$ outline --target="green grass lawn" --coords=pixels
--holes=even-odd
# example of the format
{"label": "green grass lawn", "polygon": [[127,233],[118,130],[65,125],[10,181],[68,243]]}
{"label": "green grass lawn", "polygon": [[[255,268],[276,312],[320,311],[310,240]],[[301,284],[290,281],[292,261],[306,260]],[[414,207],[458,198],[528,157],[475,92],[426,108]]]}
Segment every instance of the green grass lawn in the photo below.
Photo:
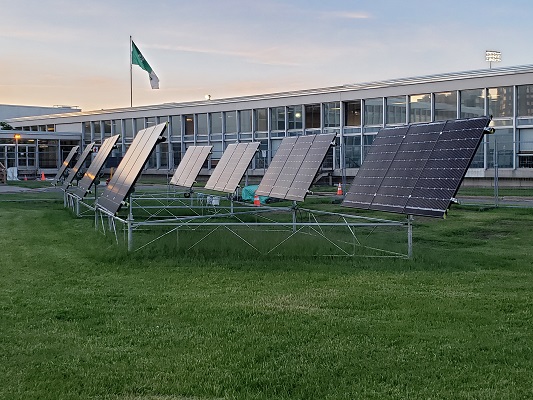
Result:
{"label": "green grass lawn", "polygon": [[63,207],[62,198],[55,202],[1,202],[6,198],[34,199],[46,194],[0,196],[0,382],[0,399],[360,399],[533,399],[533,229],[533,211],[521,209],[482,209],[454,206],[446,220],[415,219],[413,260],[310,256],[304,247],[302,256],[256,256],[229,249],[222,252],[155,247],[129,254],[110,237],[95,231],[90,218],[78,219]]}

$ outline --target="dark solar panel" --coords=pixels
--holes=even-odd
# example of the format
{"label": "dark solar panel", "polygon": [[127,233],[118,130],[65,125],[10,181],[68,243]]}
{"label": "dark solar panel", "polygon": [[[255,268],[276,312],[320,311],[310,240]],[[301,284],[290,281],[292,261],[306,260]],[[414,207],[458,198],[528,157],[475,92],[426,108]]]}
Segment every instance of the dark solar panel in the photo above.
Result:
{"label": "dark solar panel", "polygon": [[145,164],[158,143],[165,140],[163,135],[168,123],[164,123],[139,131],[134,140],[128,149],[111,180],[109,182],[102,195],[97,201],[98,206],[106,210],[112,214],[116,214],[120,209],[125,199],[131,192],[136,181],[140,175]]}
{"label": "dark solar panel", "polygon": [[243,147],[243,150],[239,159],[231,175],[227,181],[224,187],[223,191],[227,193],[234,193],[239,185],[241,180],[245,174],[251,162],[259,147],[260,143],[258,142],[252,142],[248,143],[242,143],[238,145]]}
{"label": "dark solar panel", "polygon": [[76,176],[80,169],[87,159],[92,152],[92,151],[95,144],[94,142],[86,146],[84,150],[78,159],[76,163],[65,180],[64,179],[63,185],[65,189],[69,187]]}
{"label": "dark solar panel", "polygon": [[335,138],[335,134],[328,134],[324,135],[314,135],[312,144],[300,166],[297,173],[294,178],[287,193],[284,198],[290,200],[299,201],[303,201],[323,161]]}
{"label": "dark solar panel", "polygon": [[279,148],[256,193],[259,195],[297,201],[303,201],[327,153],[335,137],[335,133],[325,135],[313,135],[285,138]]}
{"label": "dark solar panel", "polygon": [[79,148],[79,146],[74,146],[70,151],[69,153],[63,162],[55,177],[54,177],[52,181],[52,185],[57,185],[58,181],[61,180],[61,179],[69,165],[70,165]]}
{"label": "dark solar panel", "polygon": [[347,193],[344,202],[353,207],[365,209],[369,208],[372,203],[377,191],[386,175],[394,158],[407,131],[407,127],[384,128],[376,136],[364,160],[364,165],[360,168],[358,173]]}
{"label": "dark solar panel", "polygon": [[187,150],[183,158],[175,172],[170,182],[171,184],[186,188],[191,188],[193,185],[203,165],[211,152],[213,146],[190,146]]}
{"label": "dark solar panel", "polygon": [[349,190],[342,205],[351,207],[436,217],[442,217],[449,206],[483,137],[484,129],[490,121],[487,117],[412,125],[404,127],[382,129],[378,134]]}
{"label": "dark solar panel", "polygon": [[221,158],[218,162],[214,170],[205,185],[205,189],[218,190],[222,189],[217,187],[222,176],[226,173],[233,169],[231,163],[237,149],[238,144],[230,144],[226,149],[223,154]]}
{"label": "dark solar panel", "polygon": [[282,141],[269,166],[255,193],[261,196],[269,196],[283,168],[291,153],[293,147],[298,137],[285,137]]}
{"label": "dark solar panel", "polygon": [[115,135],[104,140],[92,162],[82,178],[78,183],[78,186],[73,189],[72,193],[82,198],[87,194],[94,181],[98,176],[105,162],[119,139],[120,135]]}

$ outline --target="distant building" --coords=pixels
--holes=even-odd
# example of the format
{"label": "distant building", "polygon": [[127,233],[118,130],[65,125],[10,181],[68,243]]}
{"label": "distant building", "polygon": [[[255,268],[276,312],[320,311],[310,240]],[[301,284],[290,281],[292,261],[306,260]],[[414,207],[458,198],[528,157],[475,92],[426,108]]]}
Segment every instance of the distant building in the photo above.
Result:
{"label": "distant building", "polygon": [[82,110],[78,107],[64,106],[58,106],[48,107],[34,106],[16,105],[0,104],[0,121],[5,121],[8,119],[33,116],[38,116],[56,114],[61,114],[73,112],[79,112]]}
{"label": "distant building", "polygon": [[169,122],[167,142],[160,144],[147,164],[147,172],[165,174],[175,169],[188,146],[209,144],[213,146],[213,153],[203,172],[208,173],[217,163],[228,144],[237,142],[260,141],[260,150],[252,164],[251,174],[262,175],[284,137],[309,134],[337,133],[337,145],[330,153],[324,166],[335,176],[354,176],[376,134],[383,127],[486,115],[492,115],[496,133],[485,138],[476,155],[467,174],[469,179],[490,180],[494,175],[494,160],[498,165],[500,178],[520,184],[533,178],[533,65],[527,65],[406,78],[366,83],[347,84],[339,86],[223,99],[211,99],[194,102],[177,103],[42,116],[33,116],[7,119],[8,124],[30,135],[33,131],[78,132],[81,136],[82,146],[94,141],[99,143],[105,138],[115,134],[121,134],[121,152],[125,151],[138,131],[161,122]]}

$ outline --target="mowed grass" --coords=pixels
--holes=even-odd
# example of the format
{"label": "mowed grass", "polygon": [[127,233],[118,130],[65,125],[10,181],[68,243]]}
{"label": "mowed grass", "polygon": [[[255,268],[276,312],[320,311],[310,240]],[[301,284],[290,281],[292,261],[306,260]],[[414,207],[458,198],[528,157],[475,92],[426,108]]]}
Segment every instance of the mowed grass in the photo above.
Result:
{"label": "mowed grass", "polygon": [[533,210],[453,208],[446,220],[416,219],[414,229],[414,256],[413,260],[309,256],[303,248],[301,256],[250,256],[238,251],[208,252],[152,247],[130,254],[114,244],[114,238],[95,231],[90,218],[77,219],[58,202],[0,202],[0,398],[5,399],[477,399],[533,399],[533,250]]}

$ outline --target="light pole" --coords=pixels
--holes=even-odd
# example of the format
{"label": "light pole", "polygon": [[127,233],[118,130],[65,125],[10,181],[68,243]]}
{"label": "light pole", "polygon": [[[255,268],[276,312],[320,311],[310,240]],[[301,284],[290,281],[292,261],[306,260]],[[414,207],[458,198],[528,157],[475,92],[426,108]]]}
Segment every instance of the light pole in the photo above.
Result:
{"label": "light pole", "polygon": [[486,62],[489,62],[489,68],[490,70],[492,66],[492,62],[501,62],[501,52],[493,50],[486,50]]}
{"label": "light pole", "polygon": [[19,140],[21,137],[21,135],[20,134],[16,134],[14,135],[15,143],[15,166],[17,169],[18,171],[19,161],[19,147],[18,149]]}

